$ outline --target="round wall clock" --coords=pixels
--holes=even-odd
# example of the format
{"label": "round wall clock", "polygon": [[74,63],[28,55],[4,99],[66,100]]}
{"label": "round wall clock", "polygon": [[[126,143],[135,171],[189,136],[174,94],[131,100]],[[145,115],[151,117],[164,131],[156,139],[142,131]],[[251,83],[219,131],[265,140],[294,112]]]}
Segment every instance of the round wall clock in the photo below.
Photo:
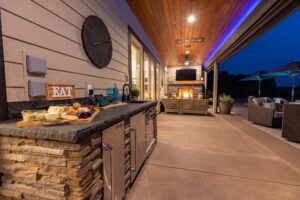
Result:
{"label": "round wall clock", "polygon": [[112,43],[110,35],[108,30],[106,26],[102,20],[96,16],[88,16],[85,21],[82,28],[82,39],[83,45],[85,52],[90,60],[95,66],[99,68],[103,68],[107,66],[110,62],[112,57]]}

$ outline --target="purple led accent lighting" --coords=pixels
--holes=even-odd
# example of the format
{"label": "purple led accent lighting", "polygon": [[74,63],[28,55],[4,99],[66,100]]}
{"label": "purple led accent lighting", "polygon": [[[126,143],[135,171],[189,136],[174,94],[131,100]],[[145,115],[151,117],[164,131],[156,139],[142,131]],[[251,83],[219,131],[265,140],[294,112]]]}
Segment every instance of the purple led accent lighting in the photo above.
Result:
{"label": "purple led accent lighting", "polygon": [[250,4],[248,9],[246,11],[241,17],[232,27],[228,33],[221,39],[219,43],[214,50],[213,50],[205,61],[204,64],[205,67],[207,63],[208,63],[219,50],[224,44],[232,35],[246,19],[258,5],[259,3],[260,5],[261,0],[256,0],[252,3],[254,4]]}

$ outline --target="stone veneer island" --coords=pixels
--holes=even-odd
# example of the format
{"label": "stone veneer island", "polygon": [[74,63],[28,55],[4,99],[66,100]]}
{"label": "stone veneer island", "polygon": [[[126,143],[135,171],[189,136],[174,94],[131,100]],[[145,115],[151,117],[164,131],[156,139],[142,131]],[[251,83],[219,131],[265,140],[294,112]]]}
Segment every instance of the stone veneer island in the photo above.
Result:
{"label": "stone veneer island", "polygon": [[129,130],[131,117],[141,112],[145,113],[145,122],[148,123],[151,117],[154,129],[153,130],[155,141],[157,141],[157,112],[156,110],[157,102],[153,101],[142,103],[132,103],[125,105],[104,110],[89,124],[79,125],[69,125],[42,127],[35,127],[17,128],[15,120],[0,123],[0,172],[1,176],[0,199],[61,200],[76,199],[102,199],[104,195],[103,164],[102,132],[106,129],[120,122],[124,121],[124,147],[124,153],[125,166],[123,162],[125,181],[125,194],[129,191],[132,182],[131,177],[131,161],[130,157],[131,153],[130,143],[131,135]]}

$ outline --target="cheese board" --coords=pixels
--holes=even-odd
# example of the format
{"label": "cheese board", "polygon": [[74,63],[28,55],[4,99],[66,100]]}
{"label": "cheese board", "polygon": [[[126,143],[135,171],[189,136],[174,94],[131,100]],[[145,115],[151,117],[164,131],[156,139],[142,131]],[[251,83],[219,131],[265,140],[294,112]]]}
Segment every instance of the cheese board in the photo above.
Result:
{"label": "cheese board", "polygon": [[38,110],[34,111],[30,110],[26,110],[22,111],[23,120],[16,123],[16,127],[21,127],[44,126],[49,126],[69,124],[86,124],[91,123],[100,112],[99,108],[92,106],[86,106],[75,103],[71,106],[50,106],[47,111],[43,110]]}

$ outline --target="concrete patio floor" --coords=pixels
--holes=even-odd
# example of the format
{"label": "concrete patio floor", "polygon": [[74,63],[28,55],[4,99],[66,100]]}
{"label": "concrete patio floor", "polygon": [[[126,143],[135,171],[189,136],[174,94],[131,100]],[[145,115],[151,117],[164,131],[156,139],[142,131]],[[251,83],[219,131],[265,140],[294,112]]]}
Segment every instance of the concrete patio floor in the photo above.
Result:
{"label": "concrete patio floor", "polygon": [[158,122],[158,143],[151,156],[145,164],[128,197],[129,200],[197,200],[202,199],[207,200],[226,199],[230,200],[253,199],[257,200],[266,199],[292,199],[296,200],[300,199],[300,150],[289,145],[242,121],[239,115],[233,115],[227,116],[223,115],[209,116],[160,114]]}

